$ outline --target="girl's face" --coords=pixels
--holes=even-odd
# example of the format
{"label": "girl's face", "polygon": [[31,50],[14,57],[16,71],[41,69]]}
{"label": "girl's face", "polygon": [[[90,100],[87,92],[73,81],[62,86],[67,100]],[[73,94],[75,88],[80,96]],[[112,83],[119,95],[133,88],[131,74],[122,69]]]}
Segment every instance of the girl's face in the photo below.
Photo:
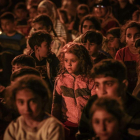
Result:
{"label": "girl's face", "polygon": [[94,30],[95,28],[93,23],[89,20],[85,20],[83,24],[82,31],[83,34],[89,30]]}
{"label": "girl's face", "polygon": [[106,111],[101,109],[102,110],[99,110],[95,111],[95,112],[92,117],[92,126],[96,134],[99,136],[100,140],[113,140],[117,135],[118,137],[119,129],[119,123],[115,116],[114,116]]}
{"label": "girl's face", "polygon": [[128,28],[126,31],[126,40],[127,46],[129,46],[131,48],[136,49],[135,46],[135,40],[139,38],[140,38],[140,30],[136,27],[130,27],[132,28]]}
{"label": "girl's face", "polygon": [[74,75],[78,75],[78,74],[80,67],[80,62],[79,58],[75,55],[71,53],[65,53],[64,59],[64,63],[65,67],[68,72],[69,73]]}
{"label": "girl's face", "polygon": [[107,8],[105,6],[101,5],[95,5],[97,6],[93,8],[93,11],[95,15],[96,16],[100,18],[104,18],[107,12]]}
{"label": "girl's face", "polygon": [[38,10],[38,14],[47,14],[47,10],[45,8],[41,7],[39,7]]}
{"label": "girl's face", "polygon": [[39,119],[40,115],[42,114],[43,100],[39,95],[35,95],[30,89],[22,89],[24,90],[19,90],[16,94],[16,104],[19,114],[23,116],[25,118],[23,119],[31,120],[35,120]]}
{"label": "girl's face", "polygon": [[29,16],[32,20],[36,15],[37,17],[37,9],[33,8],[32,7],[29,11]]}

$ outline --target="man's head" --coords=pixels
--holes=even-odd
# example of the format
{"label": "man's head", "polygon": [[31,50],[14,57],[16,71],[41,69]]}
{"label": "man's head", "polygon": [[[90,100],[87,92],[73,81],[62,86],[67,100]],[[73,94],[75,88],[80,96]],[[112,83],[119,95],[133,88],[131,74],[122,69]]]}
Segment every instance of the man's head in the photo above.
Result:
{"label": "man's head", "polygon": [[32,34],[31,35],[28,40],[28,43],[30,47],[34,50],[35,54],[36,57],[37,55],[38,59],[40,59],[44,58],[48,57],[48,56],[51,52],[51,46],[52,38],[50,34],[45,31],[41,30],[37,31]]}
{"label": "man's head", "polygon": [[12,73],[17,70],[26,66],[33,67],[34,69],[36,64],[34,58],[31,56],[23,54],[22,54],[17,56],[12,60],[11,65],[12,63]]}
{"label": "man's head", "polygon": [[98,97],[104,96],[108,95],[106,96],[122,97],[125,92],[126,92],[127,86],[128,85],[126,69],[125,65],[121,62],[117,60],[109,59],[105,59],[107,60],[103,60],[96,64],[94,66],[91,71],[91,77],[94,79],[95,83],[95,91]]}
{"label": "man's head", "polygon": [[7,34],[10,34],[14,32],[15,30],[15,19],[14,15],[10,12],[7,12],[5,13],[0,16],[0,20],[2,31]]}
{"label": "man's head", "polygon": [[89,52],[90,55],[92,56],[96,55],[101,48],[102,47],[103,35],[98,31],[94,31],[96,30],[92,31],[87,31],[82,37],[82,44],[83,42],[86,48]]}

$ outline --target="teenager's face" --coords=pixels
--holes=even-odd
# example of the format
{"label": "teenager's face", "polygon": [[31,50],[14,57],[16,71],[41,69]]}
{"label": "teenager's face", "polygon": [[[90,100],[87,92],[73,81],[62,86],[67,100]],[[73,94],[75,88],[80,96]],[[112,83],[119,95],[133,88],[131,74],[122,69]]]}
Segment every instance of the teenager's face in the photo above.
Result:
{"label": "teenager's face", "polygon": [[9,20],[5,19],[1,19],[1,27],[3,31],[3,32],[7,34],[8,33],[12,33],[15,29],[15,23]]}
{"label": "teenager's face", "polygon": [[32,7],[29,11],[29,16],[32,20],[36,15],[37,17],[37,9],[33,8]]}
{"label": "teenager's face", "polygon": [[51,51],[51,47],[49,46],[48,45],[46,41],[45,41],[41,43],[41,46],[39,46],[37,52],[38,50],[38,53],[41,58],[45,58],[49,56],[47,55],[49,55]]}
{"label": "teenager's face", "polygon": [[26,19],[27,17],[27,11],[26,11],[22,9],[17,9],[15,13],[18,18],[18,19],[23,20],[21,19]]}
{"label": "teenager's face", "polygon": [[112,34],[109,34],[106,36],[108,48],[112,48],[119,49],[120,45],[119,47],[120,43],[119,38],[114,37]]}
{"label": "teenager's face", "polygon": [[140,38],[140,30],[136,27],[130,27],[132,28],[128,28],[126,31],[126,42],[128,46],[129,47],[135,50],[136,50],[135,45],[135,40],[139,38]]}
{"label": "teenager's face", "polygon": [[102,5],[97,5],[97,6],[93,8],[93,11],[95,15],[96,16],[100,18],[104,18],[107,12],[107,7],[106,7]]}
{"label": "teenager's face", "polygon": [[86,41],[85,46],[88,51],[90,56],[95,55],[97,54],[100,49],[100,46],[94,43],[90,43],[87,39],[87,43]]}
{"label": "teenager's face", "polygon": [[34,120],[39,119],[37,118],[41,115],[42,111],[43,104],[43,100],[39,95],[35,95],[30,89],[22,89],[24,90],[19,90],[16,94],[16,104],[19,114],[23,116],[26,119],[30,120]]}
{"label": "teenager's face", "polygon": [[69,73],[75,75],[77,75],[78,71],[79,73],[80,62],[79,58],[75,55],[71,53],[65,53],[64,63],[65,67],[68,72]]}
{"label": "teenager's face", "polygon": [[96,134],[99,136],[100,140],[112,140],[116,137],[118,136],[119,132],[119,123],[116,117],[106,111],[101,109],[102,110],[96,110],[92,117],[92,126]]}
{"label": "teenager's face", "polygon": [[83,24],[82,31],[83,34],[89,30],[94,30],[95,28],[93,23],[89,20],[85,20]]}
{"label": "teenager's face", "polygon": [[100,75],[94,79],[95,83],[95,91],[98,97],[107,96],[119,97],[123,94],[122,93],[126,92],[125,91],[124,92],[125,88],[123,85],[122,87],[123,83],[119,83],[118,79],[111,77],[107,76],[109,77],[105,77],[102,75]]}
{"label": "teenager's face", "polygon": [[46,27],[41,24],[37,23],[34,23],[33,26],[34,31],[42,30],[46,30],[47,31]]}
{"label": "teenager's face", "polygon": [[12,73],[13,73],[18,70],[24,67],[25,66],[15,64],[15,65],[12,66]]}

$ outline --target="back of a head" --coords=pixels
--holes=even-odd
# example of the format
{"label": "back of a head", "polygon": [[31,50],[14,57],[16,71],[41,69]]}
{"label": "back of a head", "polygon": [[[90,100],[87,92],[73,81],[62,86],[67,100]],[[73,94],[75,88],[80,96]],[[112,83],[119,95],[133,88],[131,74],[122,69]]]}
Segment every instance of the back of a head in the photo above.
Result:
{"label": "back of a head", "polygon": [[11,81],[15,81],[16,79],[21,77],[25,75],[30,75],[28,74],[33,75],[35,75],[41,77],[41,76],[40,72],[36,69],[31,67],[26,66],[18,70],[13,73],[12,74],[10,79]]}
{"label": "back of a head", "polygon": [[11,64],[13,65],[11,66],[16,65],[20,65],[25,66],[34,67],[35,69],[36,64],[35,60],[32,56],[23,54],[17,56],[12,60]]}
{"label": "back of a head", "polygon": [[39,31],[34,32],[30,35],[32,36],[29,36],[28,41],[29,46],[34,50],[34,48],[37,44],[37,46],[41,46],[42,42],[46,41],[48,46],[49,47],[50,47],[52,40],[52,36],[50,34],[43,30],[39,30]]}
{"label": "back of a head", "polygon": [[87,39],[90,43],[94,43],[98,45],[101,45],[103,40],[103,36],[100,32],[95,30],[96,31],[88,31],[84,34],[82,36],[82,43],[86,43],[87,41]]}
{"label": "back of a head", "polygon": [[90,14],[85,16],[81,19],[80,25],[81,25],[80,31],[81,30],[80,32],[82,33],[82,29],[83,27],[84,21],[88,20],[92,22],[94,26],[95,30],[97,30],[101,31],[101,24],[98,18]]}
{"label": "back of a head", "polygon": [[127,72],[126,67],[123,62],[117,60],[111,59],[105,59],[94,65],[91,71],[91,78],[95,78],[101,75],[105,77],[112,77],[118,79],[119,82],[121,82],[126,79],[127,79]]}
{"label": "back of a head", "polygon": [[15,21],[15,17],[13,13],[9,12],[7,12],[3,13],[0,17],[0,20],[4,19],[5,20],[11,20],[9,21],[13,22]]}

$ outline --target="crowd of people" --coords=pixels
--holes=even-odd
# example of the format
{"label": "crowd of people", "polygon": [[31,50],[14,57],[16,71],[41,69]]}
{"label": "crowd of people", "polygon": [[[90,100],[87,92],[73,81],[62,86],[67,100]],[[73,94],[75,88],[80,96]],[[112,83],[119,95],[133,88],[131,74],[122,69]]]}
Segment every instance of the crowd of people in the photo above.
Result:
{"label": "crowd of people", "polygon": [[19,1],[11,0],[0,0],[0,93],[0,140],[140,140],[140,0],[68,0],[23,0]]}

